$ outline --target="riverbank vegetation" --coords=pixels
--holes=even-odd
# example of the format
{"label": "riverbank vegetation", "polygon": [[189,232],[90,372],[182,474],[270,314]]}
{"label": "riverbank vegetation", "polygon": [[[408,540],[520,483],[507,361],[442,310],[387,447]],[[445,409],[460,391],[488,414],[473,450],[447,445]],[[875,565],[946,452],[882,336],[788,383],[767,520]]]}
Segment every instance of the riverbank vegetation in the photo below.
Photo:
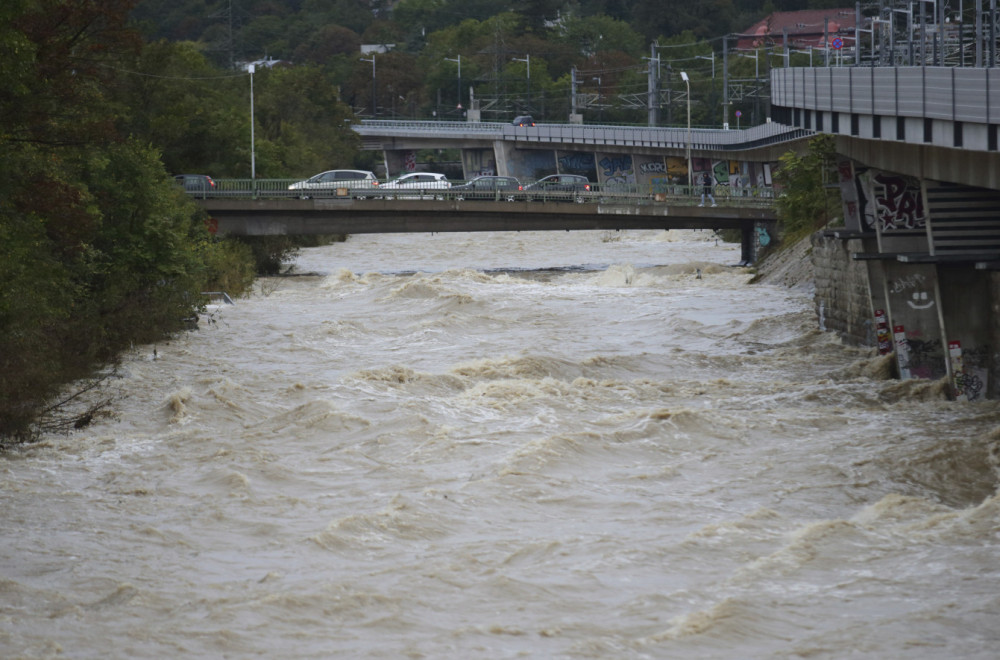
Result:
{"label": "riverbank vegetation", "polygon": [[[94,374],[109,373],[124,351],[137,344],[155,342],[181,330],[205,302],[205,291],[225,291],[235,298],[250,289],[257,269],[256,254],[263,265],[284,262],[297,245],[255,245],[216,238],[207,230],[204,214],[173,181],[172,174],[211,167],[237,175],[249,160],[239,149],[250,122],[229,103],[213,104],[236,80],[211,80],[217,72],[181,46],[145,47],[138,32],[130,27],[129,0],[9,0],[0,6],[0,289],[0,446],[32,439],[42,425],[53,429],[83,425],[102,410],[100,401],[67,418],[59,412],[81,390],[89,389]],[[280,85],[261,99],[274,133],[262,135],[262,166],[279,174],[329,163],[329,149],[340,149],[349,162],[354,150],[346,130],[300,131],[301,123],[319,122],[317,107],[290,101],[292,88],[311,85],[307,72],[275,73]],[[318,92],[311,103],[331,102],[345,118],[349,111]],[[182,86],[170,77],[180,68],[187,79]],[[62,391],[70,382],[78,382],[77,392]],[[322,123],[327,124],[332,112],[325,108]],[[196,83],[189,78],[200,73],[206,78]]]}

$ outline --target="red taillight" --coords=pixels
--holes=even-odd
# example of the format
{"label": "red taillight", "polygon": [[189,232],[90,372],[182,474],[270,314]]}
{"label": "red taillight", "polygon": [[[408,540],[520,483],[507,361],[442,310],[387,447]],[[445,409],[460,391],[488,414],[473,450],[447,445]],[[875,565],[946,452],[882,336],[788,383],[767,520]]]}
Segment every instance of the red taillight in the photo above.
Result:
{"label": "red taillight", "polygon": [[585,184],[584,189],[585,191],[589,191],[591,190],[591,186],[589,184]]}
{"label": "red taillight", "polygon": [[210,187],[214,188],[216,185],[214,181],[209,177],[206,177],[210,186]]}
{"label": "red taillight", "polygon": [[373,186],[376,187],[378,186],[380,182],[376,180],[374,181],[373,182]]}
{"label": "red taillight", "polygon": [[522,185],[518,185],[518,189],[519,191],[523,191],[523,187]]}

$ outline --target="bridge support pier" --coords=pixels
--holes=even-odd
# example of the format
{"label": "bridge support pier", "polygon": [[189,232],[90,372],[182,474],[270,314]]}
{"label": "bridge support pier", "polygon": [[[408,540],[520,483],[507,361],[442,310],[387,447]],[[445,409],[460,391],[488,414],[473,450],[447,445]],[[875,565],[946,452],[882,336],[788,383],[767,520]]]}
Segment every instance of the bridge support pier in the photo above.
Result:
{"label": "bridge support pier", "polygon": [[756,253],[755,238],[756,234],[755,227],[743,227],[741,230],[741,257],[740,266],[746,266],[751,265],[755,260]]}

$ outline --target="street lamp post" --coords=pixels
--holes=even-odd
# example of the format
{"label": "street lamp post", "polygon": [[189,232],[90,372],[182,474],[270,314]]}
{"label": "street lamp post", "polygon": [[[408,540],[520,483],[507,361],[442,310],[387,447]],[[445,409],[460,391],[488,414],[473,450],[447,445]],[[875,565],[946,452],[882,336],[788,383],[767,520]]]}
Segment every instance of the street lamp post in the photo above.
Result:
{"label": "street lamp post", "polygon": [[362,58],[358,61],[371,62],[372,66],[372,116],[377,117],[376,94],[376,76],[375,55],[373,52],[371,59]]}
{"label": "street lamp post", "polygon": [[681,71],[680,76],[686,85],[687,101],[687,145],[686,154],[687,166],[688,186],[691,187],[694,185],[692,178],[691,147],[691,103],[689,77],[685,71]]}
{"label": "street lamp post", "polygon": [[461,56],[460,54],[455,58],[443,58],[447,61],[457,62],[457,108],[461,109],[462,106],[461,101]]}
{"label": "street lamp post", "polygon": [[250,121],[251,143],[251,179],[253,184],[255,184],[255,149],[254,126],[254,107],[253,84],[253,75],[255,71],[255,65],[251,63],[248,67],[248,71],[250,76]]}

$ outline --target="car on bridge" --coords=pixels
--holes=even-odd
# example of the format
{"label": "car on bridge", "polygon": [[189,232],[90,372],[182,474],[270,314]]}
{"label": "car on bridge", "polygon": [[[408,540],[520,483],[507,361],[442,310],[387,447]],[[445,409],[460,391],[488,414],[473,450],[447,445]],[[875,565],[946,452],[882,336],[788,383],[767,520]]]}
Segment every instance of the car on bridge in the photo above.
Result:
{"label": "car on bridge", "polygon": [[[452,184],[444,174],[429,172],[412,172],[398,177],[381,185],[379,189],[380,196],[390,199],[394,197],[414,199],[419,198],[429,199],[434,196],[421,194],[427,190],[442,190],[451,188]],[[417,191],[417,194],[395,194],[401,190]]]}
{"label": "car on bridge", "polygon": [[198,174],[181,174],[174,176],[174,180],[187,192],[196,196],[205,197],[210,195],[216,191],[216,184],[210,176]]}
{"label": "car on bridge", "polygon": [[373,190],[379,186],[379,181],[373,172],[358,170],[342,169],[344,170],[332,170],[320,173],[306,180],[290,184],[287,190],[299,192],[302,198],[319,195],[326,196],[344,194],[357,194],[357,190]]}
{"label": "car on bridge", "polygon": [[523,187],[515,177],[503,176],[484,175],[476,177],[461,185],[452,186],[451,191],[453,197],[458,200],[471,199],[487,199],[513,201],[520,195]]}
{"label": "car on bridge", "polygon": [[528,115],[523,115],[515,118],[512,122],[512,126],[525,127],[533,127],[536,125],[534,120],[532,116]]}
{"label": "car on bridge", "polygon": [[582,204],[592,191],[592,186],[587,176],[572,174],[554,174],[542,178],[524,187],[527,201],[536,200],[574,201]]}

